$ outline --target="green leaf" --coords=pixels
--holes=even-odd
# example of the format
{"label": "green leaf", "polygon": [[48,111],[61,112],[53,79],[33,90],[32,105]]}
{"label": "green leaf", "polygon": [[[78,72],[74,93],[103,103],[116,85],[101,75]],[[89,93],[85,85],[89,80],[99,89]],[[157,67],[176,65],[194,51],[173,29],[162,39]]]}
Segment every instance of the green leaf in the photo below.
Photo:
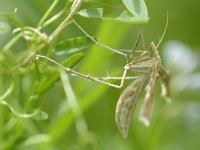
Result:
{"label": "green leaf", "polygon": [[[40,95],[42,94],[52,86],[59,78],[59,74],[57,70],[55,70],[50,73],[49,74],[47,77],[42,79],[39,84],[36,90],[36,94]],[[83,57],[84,54],[82,53],[77,53],[71,56],[60,64],[64,65],[62,66],[72,67],[76,65]]]}
{"label": "green leaf", "polygon": [[37,144],[42,144],[42,143],[51,141],[51,137],[49,135],[45,134],[38,134],[36,135],[30,136],[29,138],[24,141],[23,145],[26,146]]}
{"label": "green leaf", "polygon": [[78,37],[74,38],[68,39],[62,41],[57,44],[55,48],[57,50],[55,51],[57,55],[70,54],[78,52],[86,49],[92,46],[93,44],[94,46],[94,42],[92,41],[87,37]]}
{"label": "green leaf", "polygon": [[83,17],[88,18],[96,18],[104,20],[115,21],[123,22],[128,23],[137,24],[141,23],[145,23],[149,20],[148,16],[145,16],[143,12],[142,15],[144,16],[135,15],[137,16],[129,16],[127,12],[128,11],[122,11],[119,16],[108,17],[104,15],[104,9],[102,8],[92,8],[90,9],[84,9],[79,11],[78,14]]}
{"label": "green leaf", "polygon": [[104,9],[102,8],[90,8],[88,9],[84,9],[79,11],[78,14],[84,17],[88,17],[88,18],[92,17],[97,18],[103,18],[103,13]]}
{"label": "green leaf", "polygon": [[17,27],[23,27],[23,25],[14,14],[4,13],[0,13],[0,18],[3,17],[8,18],[6,19],[10,20],[11,23]]}
{"label": "green leaf", "polygon": [[148,11],[145,3],[144,0],[122,0],[125,6],[132,14],[132,15],[140,17],[148,17]]}
{"label": "green leaf", "polygon": [[62,82],[63,88],[67,99],[70,107],[75,115],[80,116],[78,117],[82,117],[81,114],[81,109],[80,111],[79,105],[76,98],[75,94],[71,86],[68,76],[65,71],[64,71],[60,69],[59,71],[61,80]]}
{"label": "green leaf", "polygon": [[149,19],[148,17],[142,17],[138,16],[130,17],[127,12],[128,11],[123,11],[119,16],[114,19],[121,22],[133,23],[137,24],[142,23],[147,23]]}
{"label": "green leaf", "polygon": [[48,118],[48,114],[46,112],[42,111],[41,110],[38,114],[33,117],[34,120],[39,121],[47,120]]}

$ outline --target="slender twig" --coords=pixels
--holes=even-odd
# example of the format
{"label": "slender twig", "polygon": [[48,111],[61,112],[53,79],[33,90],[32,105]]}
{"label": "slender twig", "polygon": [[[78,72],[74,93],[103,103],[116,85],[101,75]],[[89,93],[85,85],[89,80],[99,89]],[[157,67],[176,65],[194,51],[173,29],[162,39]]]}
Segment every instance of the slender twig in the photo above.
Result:
{"label": "slender twig", "polygon": [[64,12],[62,9],[60,12],[59,12],[55,15],[49,19],[40,26],[37,28],[40,30],[45,27],[52,23],[62,16]]}
{"label": "slender twig", "polygon": [[54,1],[44,15],[39,22],[37,26],[38,29],[45,21],[53,10],[56,6],[58,4],[59,0],[54,0]]}
{"label": "slender twig", "polygon": [[49,37],[49,42],[51,42],[64,28],[68,25],[69,25],[74,16],[78,10],[81,4],[82,0],[75,0],[73,4],[72,5],[71,10],[69,14],[65,19],[57,28]]}
{"label": "slender twig", "polygon": [[15,36],[5,45],[3,50],[4,52],[10,49],[22,36],[23,38],[23,33],[19,33],[19,34]]}

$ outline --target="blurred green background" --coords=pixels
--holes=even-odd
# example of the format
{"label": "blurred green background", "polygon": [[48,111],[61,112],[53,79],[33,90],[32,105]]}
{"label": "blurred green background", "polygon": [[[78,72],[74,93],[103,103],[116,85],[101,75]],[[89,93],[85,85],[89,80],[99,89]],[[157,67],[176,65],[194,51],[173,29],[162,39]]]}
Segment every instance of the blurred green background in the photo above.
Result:
{"label": "blurred green background", "polygon": [[[200,21],[199,17],[200,11],[200,1],[195,0],[187,1],[182,1],[176,0],[172,1],[156,0],[146,1],[150,18],[149,22],[143,26],[143,32],[146,45],[152,41],[157,42],[162,34],[166,21],[167,9],[169,13],[169,25],[164,40],[159,49],[164,65],[170,70],[172,78],[171,83],[172,99],[172,103],[167,104],[160,95],[160,82],[158,82],[156,99],[150,127],[146,128],[143,124],[138,121],[138,114],[141,104],[139,103],[133,119],[128,138],[124,139],[119,132],[115,122],[115,107],[118,99],[122,91],[131,81],[127,81],[123,89],[116,89],[94,82],[90,82],[86,80],[73,77],[69,75],[70,82],[81,109],[82,116],[76,117],[69,107],[60,81],[57,82],[38,100],[43,111],[49,115],[48,120],[39,121],[35,119],[22,119],[14,117],[4,106],[0,106],[0,149],[17,150],[36,150],[40,149],[57,150],[85,149],[114,150],[200,150],[200,67],[199,63],[200,59]],[[87,32],[96,37],[99,41],[114,48],[129,49],[133,48],[134,42],[138,33],[136,25],[121,23],[103,21],[96,19],[88,19],[76,16],[77,21]],[[123,57],[95,45],[86,51],[83,58],[74,69],[84,73],[88,73],[95,76],[106,76],[108,71],[110,76],[120,76],[123,71],[123,67],[126,63]],[[42,1],[40,0],[0,0],[0,12],[12,12],[17,8],[17,16],[26,26],[36,26],[38,22],[53,1],[51,0]],[[59,39],[63,39],[83,35],[74,25],[70,25],[62,33]],[[0,47],[3,47],[8,40],[12,37],[12,25],[9,32],[4,33],[0,33]],[[26,84],[24,84],[24,100],[15,99],[15,102],[10,102],[13,106],[18,105],[24,106],[26,95],[32,89],[26,89]],[[122,3],[120,0],[102,0],[103,3],[118,6]],[[82,8],[94,7],[98,4],[83,3]],[[88,126],[88,132],[84,133],[76,129],[84,126]],[[56,27],[56,23],[48,28],[45,32],[49,33]],[[61,8],[66,1],[60,0],[57,11]],[[30,83],[29,78],[24,77],[23,83]],[[139,100],[142,102],[144,96],[144,92]],[[18,45],[19,50],[24,46]],[[1,18],[0,21],[8,22]],[[6,90],[1,88],[1,93]],[[19,90],[15,88],[15,92]]]}

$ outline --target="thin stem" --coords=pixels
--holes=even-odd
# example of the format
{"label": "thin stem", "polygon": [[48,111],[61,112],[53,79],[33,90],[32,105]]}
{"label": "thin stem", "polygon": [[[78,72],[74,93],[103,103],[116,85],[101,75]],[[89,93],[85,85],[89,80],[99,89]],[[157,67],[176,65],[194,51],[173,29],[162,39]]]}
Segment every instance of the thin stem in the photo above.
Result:
{"label": "thin stem", "polygon": [[41,26],[45,21],[51,13],[56,6],[58,4],[59,0],[54,0],[54,1],[50,7],[41,19],[37,26],[37,28]]}
{"label": "thin stem", "polygon": [[67,9],[68,11],[68,6],[70,2],[68,0],[65,5],[65,8],[60,11],[52,17],[46,21],[39,27],[37,28],[40,30],[45,27],[49,25],[54,22],[63,15],[66,11]]}
{"label": "thin stem", "polygon": [[58,18],[62,16],[64,12],[62,9],[61,11],[49,19],[40,26],[37,28],[40,30],[45,27],[47,26],[58,19]]}
{"label": "thin stem", "polygon": [[39,31],[38,29],[31,27],[25,27],[21,28],[16,28],[13,32],[15,33],[23,31],[22,33],[26,33],[26,31],[31,31],[29,33],[33,35],[35,35],[32,33],[36,33],[38,36],[42,37],[44,34]]}
{"label": "thin stem", "polygon": [[4,52],[10,49],[22,36],[23,38],[23,33],[19,33],[19,34],[13,37],[5,46],[3,50]]}
{"label": "thin stem", "polygon": [[75,0],[73,4],[72,5],[71,10],[69,14],[65,19],[57,28],[49,37],[49,42],[50,42],[65,28],[68,24],[69,26],[69,24],[78,10],[81,4],[82,0]]}

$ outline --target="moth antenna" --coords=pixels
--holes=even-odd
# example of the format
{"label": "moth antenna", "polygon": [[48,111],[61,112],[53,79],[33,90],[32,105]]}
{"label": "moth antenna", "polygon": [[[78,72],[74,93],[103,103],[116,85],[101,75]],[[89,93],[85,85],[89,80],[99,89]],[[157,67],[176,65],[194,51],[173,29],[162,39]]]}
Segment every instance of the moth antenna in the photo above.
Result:
{"label": "moth antenna", "polygon": [[142,39],[142,47],[146,49],[148,49],[145,42],[143,31],[143,27],[142,25],[140,29],[137,30],[140,32],[141,36],[140,38]]}
{"label": "moth antenna", "polygon": [[135,51],[139,43],[140,39],[142,40],[142,44],[144,45],[142,45],[146,50],[147,48],[147,47],[145,43],[143,32],[143,26],[137,26],[138,34],[136,41],[134,45],[134,47],[132,51],[132,55],[130,56],[134,56]]}
{"label": "moth antenna", "polygon": [[142,35],[142,27],[140,28],[137,26],[138,33],[136,41],[133,48],[133,52],[132,52],[133,54],[136,49],[139,43],[139,41]]}
{"label": "moth antenna", "polygon": [[144,38],[143,29],[143,25],[140,30],[141,34],[141,36],[143,47],[147,48],[146,47],[146,44]]}
{"label": "moth antenna", "polygon": [[168,9],[167,11],[167,16],[166,23],[162,36],[160,40],[156,46],[157,49],[163,40],[166,33],[166,32],[168,25]]}

